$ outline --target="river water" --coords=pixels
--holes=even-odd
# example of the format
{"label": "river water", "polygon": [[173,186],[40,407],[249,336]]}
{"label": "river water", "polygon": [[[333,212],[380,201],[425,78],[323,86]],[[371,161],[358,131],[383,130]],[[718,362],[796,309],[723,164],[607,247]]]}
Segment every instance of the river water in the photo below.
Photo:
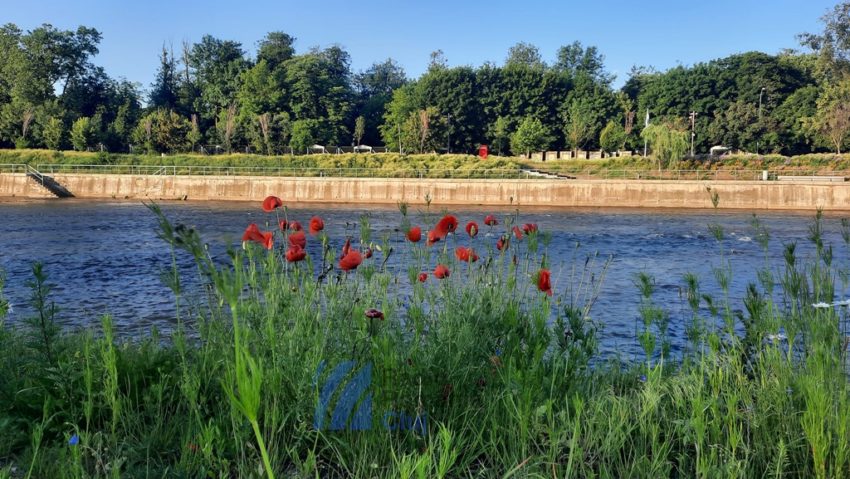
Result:
{"label": "river water", "polygon": [[[171,264],[164,243],[155,236],[156,217],[139,202],[68,200],[0,200],[0,266],[7,276],[5,295],[13,307],[6,323],[14,325],[34,312],[28,305],[30,291],[25,284],[31,277],[31,263],[42,261],[53,285],[53,298],[60,309],[57,322],[69,329],[96,326],[104,313],[111,313],[119,333],[128,336],[145,334],[154,326],[167,332],[175,321],[173,296],[160,280],[160,273]],[[656,301],[670,310],[674,340],[680,343],[688,310],[682,293],[684,273],[697,273],[704,292],[720,295],[711,269],[719,264],[718,245],[709,230],[709,224],[720,224],[727,235],[723,245],[734,270],[731,290],[734,308],[742,308],[740,300],[747,283],[755,280],[755,270],[764,265],[765,258],[751,225],[752,213],[696,210],[521,209],[520,223],[532,222],[554,235],[549,249],[555,288],[567,282],[576,242],[582,244],[582,251],[614,256],[592,314],[605,325],[602,334],[603,349],[631,355],[638,352],[635,334],[638,315],[639,293],[633,282],[636,274],[643,271],[655,277],[657,288]],[[268,217],[256,204],[225,202],[185,203],[162,203],[161,207],[174,222],[194,226],[215,252],[222,253],[225,244],[238,242],[246,225],[256,221],[262,226]],[[374,240],[397,227],[401,216],[394,207],[306,205],[290,206],[291,215],[305,225],[313,214],[323,216],[330,238],[338,239],[353,232],[360,215],[369,214]],[[759,212],[759,218],[772,235],[768,257],[773,264],[780,265],[783,243],[797,241],[802,257],[813,255],[807,237],[813,214],[787,212]],[[483,226],[484,214],[508,215],[516,211],[509,208],[451,208],[462,224],[474,219]],[[838,261],[849,259],[841,237],[838,215],[825,219],[826,241],[835,247]],[[197,277],[192,261],[181,254],[179,264],[186,277]],[[410,208],[414,223],[425,225],[416,208]],[[314,243],[307,246],[312,255],[319,246]]]}

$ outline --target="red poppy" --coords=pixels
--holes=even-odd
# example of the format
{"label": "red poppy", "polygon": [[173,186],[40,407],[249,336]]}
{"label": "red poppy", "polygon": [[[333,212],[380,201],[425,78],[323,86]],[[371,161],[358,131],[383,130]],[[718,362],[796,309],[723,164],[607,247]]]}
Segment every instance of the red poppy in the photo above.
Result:
{"label": "red poppy", "polygon": [[475,253],[473,249],[461,246],[456,248],[455,253],[456,257],[461,261],[466,262],[474,262],[479,259],[478,255]]}
{"label": "red poppy", "polygon": [[516,226],[514,226],[512,230],[517,240],[522,240],[523,236],[523,234],[521,230]]}
{"label": "red poppy", "polygon": [[545,292],[548,296],[552,296],[553,294],[551,283],[550,271],[547,269],[541,269],[537,274],[537,286],[540,291]]}
{"label": "red poppy", "polygon": [[488,226],[494,226],[498,225],[498,221],[494,215],[487,215],[484,220],[484,224]]}
{"label": "red poppy", "polygon": [[279,229],[282,231],[286,231],[288,228],[288,223],[285,219],[281,219],[280,221],[279,219]]}
{"label": "red poppy", "polygon": [[346,241],[343,246],[341,251],[341,255],[342,257],[346,256],[349,252],[350,250],[350,245],[351,241],[350,238],[347,238]]}
{"label": "red poppy", "polygon": [[364,253],[364,257],[367,259],[371,258],[373,254],[373,252],[371,248],[367,248],[365,252]]}
{"label": "red poppy", "polygon": [[527,234],[533,233],[538,231],[538,228],[536,224],[532,223],[526,223],[528,224],[524,224],[522,230]]}
{"label": "red poppy", "polygon": [[273,196],[267,196],[262,203],[262,207],[265,212],[271,212],[283,205],[282,201],[279,197]]}
{"label": "red poppy", "polygon": [[263,232],[262,235],[262,241],[260,242],[265,248],[270,250],[273,248],[274,240],[274,233],[272,232]]}
{"label": "red poppy", "polygon": [[344,256],[340,259],[339,264],[340,269],[344,271],[350,271],[357,268],[361,264],[363,259],[359,251],[352,249]]}
{"label": "red poppy", "polygon": [[473,221],[470,221],[466,226],[466,231],[471,238],[475,238],[478,234],[479,228],[477,223]]}
{"label": "red poppy", "polygon": [[289,229],[292,231],[302,231],[303,229],[302,225],[297,221],[292,221],[289,225]]}
{"label": "red poppy", "polygon": [[418,226],[414,226],[408,230],[406,234],[407,238],[410,242],[417,243],[421,240],[421,228]]}
{"label": "red poppy", "polygon": [[458,224],[457,218],[452,215],[446,215],[441,219],[429,233],[427,243],[429,246],[446,238],[448,234],[456,231]]}
{"label": "red poppy", "polygon": [[252,223],[246,229],[242,237],[242,241],[262,241],[263,239],[261,232],[256,224]]}
{"label": "red poppy", "polygon": [[309,231],[311,235],[315,235],[324,229],[324,223],[322,219],[317,216],[311,218],[309,225]]}
{"label": "red poppy", "polygon": [[365,315],[367,318],[384,320],[384,314],[379,310],[372,308],[365,311]]}
{"label": "red poppy", "polygon": [[306,249],[306,236],[303,231],[297,231],[288,235],[288,240],[290,245],[297,245],[302,249]]}
{"label": "red poppy", "polygon": [[435,269],[433,275],[438,279],[442,279],[446,278],[450,276],[450,272],[448,268],[444,265],[440,264],[438,264]]}
{"label": "red poppy", "polygon": [[291,245],[287,251],[285,257],[288,262],[298,262],[304,260],[306,256],[306,251],[297,245]]}
{"label": "red poppy", "polygon": [[423,283],[427,280],[428,276],[428,274],[424,272],[420,272],[418,276],[418,281]]}
{"label": "red poppy", "polygon": [[500,251],[504,251],[509,245],[509,236],[505,235],[503,235],[497,240],[496,244],[496,248]]}

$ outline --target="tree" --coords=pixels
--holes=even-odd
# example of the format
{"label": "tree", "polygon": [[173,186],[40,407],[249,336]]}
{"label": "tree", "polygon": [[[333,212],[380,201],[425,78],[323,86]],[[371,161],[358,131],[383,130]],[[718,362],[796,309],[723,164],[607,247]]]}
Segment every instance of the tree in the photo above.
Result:
{"label": "tree", "polygon": [[176,68],[173,52],[169,53],[163,44],[160,60],[160,65],[154,82],[151,86],[151,91],[149,95],[149,105],[154,108],[162,108],[173,109],[177,107],[178,93],[178,86]]}
{"label": "tree", "polygon": [[157,109],[142,118],[134,134],[136,141],[145,145],[149,153],[171,153],[185,150],[187,143],[187,138],[191,127],[189,121],[172,110],[162,109]]}
{"label": "tree", "polygon": [[506,146],[510,139],[511,122],[508,118],[499,116],[491,126],[488,131],[489,136],[491,140],[491,144],[496,147],[497,155],[501,156],[504,147]]}
{"label": "tree", "polygon": [[560,47],[557,53],[557,60],[553,68],[573,77],[583,74],[599,82],[607,84],[613,81],[613,77],[604,70],[604,56],[599,53],[597,47],[593,46],[584,47],[578,40],[571,44]]}
{"label": "tree", "polygon": [[233,141],[236,134],[237,120],[237,106],[233,104],[228,107],[221,110],[217,119],[216,126],[220,141],[223,143],[225,149],[228,153],[232,151]]}
{"label": "tree", "polygon": [[618,123],[610,120],[600,134],[600,144],[603,150],[610,153],[623,149],[627,136],[624,128]]}
{"label": "tree", "polygon": [[365,133],[366,124],[364,116],[358,116],[355,121],[354,134],[354,139],[356,144],[360,145],[363,137]]}
{"label": "tree", "polygon": [[274,70],[285,62],[293,57],[295,53],[294,44],[297,39],[283,32],[275,31],[267,34],[258,44],[257,63],[265,61],[268,65],[270,69]]}
{"label": "tree", "polygon": [[841,2],[821,18],[824,28],[821,34],[804,33],[797,36],[802,45],[809,47],[818,55],[817,70],[823,77],[834,80],[850,71],[850,27],[850,2]]}
{"label": "tree", "polygon": [[653,123],[643,129],[641,136],[648,141],[658,165],[659,170],[670,166],[675,162],[682,158],[687,152],[689,147],[688,138],[688,132],[682,128],[671,123]]}
{"label": "tree", "polygon": [[574,152],[574,157],[577,150],[583,148],[585,144],[592,136],[594,129],[596,120],[592,107],[587,99],[583,98],[574,98],[570,103],[566,115],[566,123],[564,129],[565,136]]}
{"label": "tree", "polygon": [[44,142],[48,149],[59,151],[62,145],[64,133],[64,125],[61,119],[54,117],[50,117],[44,124],[42,132]]}
{"label": "tree", "polygon": [[538,48],[530,43],[520,42],[511,47],[508,52],[508,55],[505,64],[506,66],[519,65],[531,68],[537,68],[541,69],[545,68],[545,64],[543,61]]}
{"label": "tree", "polygon": [[815,116],[804,120],[807,128],[811,135],[820,140],[821,144],[829,144],[839,155],[850,134],[850,77],[834,85],[827,85],[824,89],[817,101],[817,108]]}
{"label": "tree", "polygon": [[298,153],[305,152],[314,144],[315,144],[316,132],[319,126],[317,120],[309,119],[303,119],[301,120],[296,120],[292,125],[292,133],[290,141],[290,145],[293,150]]}
{"label": "tree", "polygon": [[521,153],[529,154],[533,151],[542,151],[548,148],[551,141],[551,136],[550,132],[539,119],[531,117],[526,117],[520,123],[517,129],[511,137],[511,148],[514,153]]}
{"label": "tree", "polygon": [[96,131],[94,126],[90,117],[81,117],[73,123],[71,131],[71,141],[75,150],[80,151],[85,151],[95,146],[96,142]]}

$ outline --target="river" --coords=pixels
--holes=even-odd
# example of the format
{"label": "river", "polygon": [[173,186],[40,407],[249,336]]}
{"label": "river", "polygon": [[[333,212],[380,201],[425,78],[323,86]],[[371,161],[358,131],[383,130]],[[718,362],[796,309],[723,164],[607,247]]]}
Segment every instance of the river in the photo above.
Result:
{"label": "river", "polygon": [[[33,261],[42,261],[54,287],[53,298],[60,309],[57,321],[68,330],[95,326],[104,312],[113,315],[118,333],[127,336],[145,334],[154,326],[167,332],[175,322],[173,294],[160,282],[160,274],[171,262],[164,243],[156,237],[154,215],[139,202],[71,200],[0,200],[0,266],[7,276],[5,295],[13,307],[6,323],[14,325],[34,312],[28,305],[30,291],[27,286]],[[635,338],[639,297],[633,278],[641,270],[655,277],[657,288],[656,301],[671,311],[674,341],[680,344],[688,308],[682,295],[683,275],[691,271],[699,276],[704,292],[720,295],[711,269],[719,264],[718,246],[707,225],[720,224],[726,233],[724,246],[734,272],[731,288],[734,308],[742,308],[740,298],[748,282],[755,281],[755,270],[764,265],[764,256],[751,225],[753,215],[745,212],[691,210],[520,209],[520,223],[532,222],[553,235],[550,253],[555,288],[566,283],[576,241],[585,252],[599,251],[600,257],[614,256],[592,315],[605,325],[601,337],[604,350],[636,355],[638,350]],[[162,203],[163,210],[175,222],[195,226],[217,254],[223,252],[225,244],[238,242],[247,223],[262,223],[269,217],[255,204],[232,202]],[[369,214],[374,240],[397,227],[401,216],[395,207],[303,204],[290,207],[290,215],[305,224],[314,213],[324,218],[327,232],[335,240],[353,232],[360,215]],[[789,212],[759,212],[759,218],[771,234],[769,257],[773,265],[780,265],[783,243],[797,241],[802,257],[813,255],[806,236],[814,215]],[[837,215],[825,218],[826,241],[836,248],[835,257],[842,262],[849,258],[841,236]],[[516,211],[509,208],[452,208],[463,224],[472,219],[483,225],[484,214],[506,215]],[[197,276],[192,261],[181,254],[179,264],[188,279]],[[414,223],[422,224],[419,208],[410,207]],[[314,242],[307,251],[319,247]]]}

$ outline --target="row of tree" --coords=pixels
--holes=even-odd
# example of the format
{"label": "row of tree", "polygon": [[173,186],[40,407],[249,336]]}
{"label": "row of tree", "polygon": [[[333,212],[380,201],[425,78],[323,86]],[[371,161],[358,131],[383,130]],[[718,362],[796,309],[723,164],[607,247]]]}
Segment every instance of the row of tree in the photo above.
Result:
{"label": "row of tree", "polygon": [[102,38],[98,31],[84,26],[69,32],[47,25],[25,32],[10,23],[0,29],[0,146],[124,150],[132,146],[154,152],[179,152],[214,143],[227,151],[247,148],[260,153],[278,153],[289,147],[302,151],[311,145],[384,144],[392,150],[470,152],[483,143],[501,155],[548,149],[632,149],[673,139],[678,151],[692,139],[697,153],[716,145],[753,152],[799,153],[843,149],[850,132],[850,37],[850,3],[842,3],[824,18],[824,32],[799,36],[808,52],[784,51],[776,55],[752,52],[662,72],[643,67],[634,67],[623,87],[615,90],[600,53],[577,42],[560,48],[553,63],[544,62],[536,46],[520,43],[511,48],[503,64],[449,67],[441,51],[433,52],[427,71],[416,80],[408,79],[403,69],[391,58],[355,75],[347,52],[339,46],[296,53],[294,37],[282,32],[270,32],[258,43],[255,56],[250,57],[239,43],[205,36],[197,43],[163,48],[154,81],[145,93],[138,85],[113,79],[91,61]]}

